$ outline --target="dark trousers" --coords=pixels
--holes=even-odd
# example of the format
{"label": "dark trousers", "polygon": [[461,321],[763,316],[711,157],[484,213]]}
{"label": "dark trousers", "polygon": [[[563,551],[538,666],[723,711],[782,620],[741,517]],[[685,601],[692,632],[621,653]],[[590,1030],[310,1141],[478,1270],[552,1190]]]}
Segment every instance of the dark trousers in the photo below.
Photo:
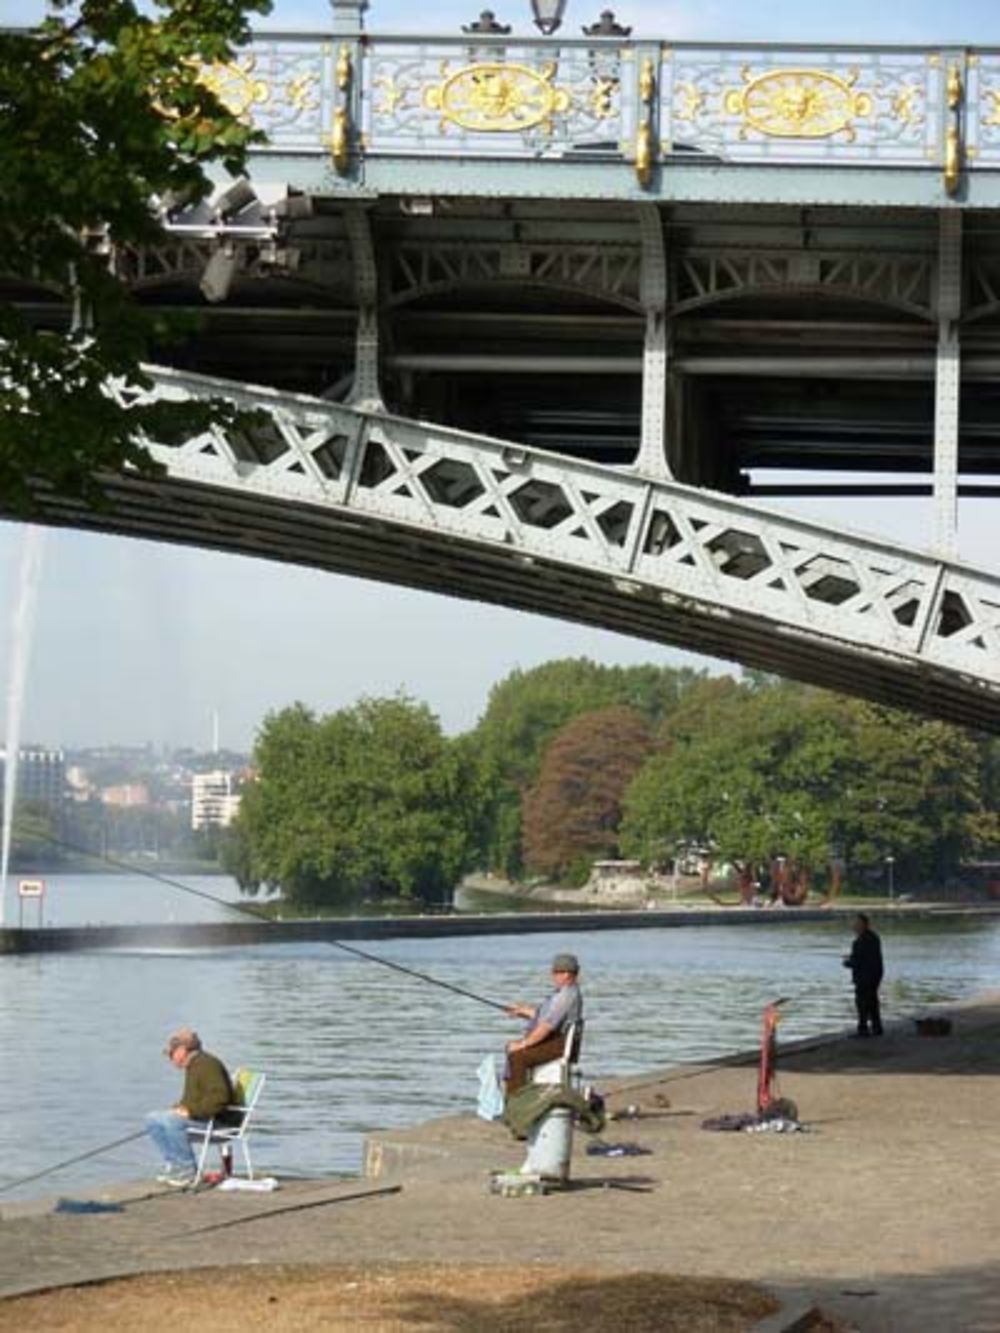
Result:
{"label": "dark trousers", "polygon": [[855,997],[858,1019],[858,1034],[867,1035],[870,1030],[873,1035],[881,1035],[883,1031],[880,1013],[880,1008],[878,990],[878,983],[870,984],[856,983],[855,988]]}
{"label": "dark trousers", "polygon": [[564,1033],[555,1033],[543,1041],[529,1047],[507,1052],[508,1067],[506,1092],[508,1097],[518,1090],[524,1085],[529,1069],[558,1058],[562,1055],[566,1039]]}

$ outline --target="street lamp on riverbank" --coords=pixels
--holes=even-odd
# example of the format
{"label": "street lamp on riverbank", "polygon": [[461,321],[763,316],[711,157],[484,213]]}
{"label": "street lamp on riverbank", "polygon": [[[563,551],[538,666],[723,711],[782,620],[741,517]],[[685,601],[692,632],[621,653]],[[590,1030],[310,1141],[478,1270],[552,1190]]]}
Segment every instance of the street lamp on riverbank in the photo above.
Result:
{"label": "street lamp on riverbank", "polygon": [[895,859],[893,855],[888,855],[884,858],[887,870],[888,890],[888,899],[891,904],[894,900],[894,865]]}

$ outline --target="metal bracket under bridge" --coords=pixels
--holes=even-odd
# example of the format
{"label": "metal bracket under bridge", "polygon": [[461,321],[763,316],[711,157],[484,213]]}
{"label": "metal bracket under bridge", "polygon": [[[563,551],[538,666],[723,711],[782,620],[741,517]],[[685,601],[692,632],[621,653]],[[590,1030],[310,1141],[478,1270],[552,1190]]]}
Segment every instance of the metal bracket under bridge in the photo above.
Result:
{"label": "metal bracket under bridge", "polygon": [[44,520],[276,559],[535,612],[697,651],[974,727],[1000,731],[1000,577],[871,537],[846,533],[719,493],[372,410],[165,369],[153,369],[151,396],[171,398],[222,396],[255,413],[253,426],[203,432],[178,444],[147,443],[164,472],[159,478],[130,473],[106,479],[115,508],[96,513],[55,495],[42,499]]}

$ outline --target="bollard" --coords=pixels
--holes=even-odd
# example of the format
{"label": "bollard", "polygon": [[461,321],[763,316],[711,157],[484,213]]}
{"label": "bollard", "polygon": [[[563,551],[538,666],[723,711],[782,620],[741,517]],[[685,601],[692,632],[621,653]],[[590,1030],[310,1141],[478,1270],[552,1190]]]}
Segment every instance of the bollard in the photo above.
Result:
{"label": "bollard", "polygon": [[574,1122],[573,1111],[567,1107],[557,1107],[547,1113],[532,1129],[528,1139],[528,1155],[521,1169],[522,1173],[537,1175],[547,1180],[556,1180],[564,1184],[569,1181]]}

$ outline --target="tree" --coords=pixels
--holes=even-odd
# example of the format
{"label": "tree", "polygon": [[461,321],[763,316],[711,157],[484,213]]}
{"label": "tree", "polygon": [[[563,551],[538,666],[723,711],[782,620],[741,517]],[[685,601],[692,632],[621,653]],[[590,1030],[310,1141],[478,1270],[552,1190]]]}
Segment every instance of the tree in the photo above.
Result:
{"label": "tree", "polygon": [[[271,0],[157,0],[158,17],[148,17],[133,0],[50,0],[51,17],[32,32],[0,31],[0,248],[5,276],[0,287],[0,492],[6,512],[29,515],[39,486],[102,503],[99,474],[131,467],[147,472],[157,470],[139,444],[143,432],[166,441],[234,416],[223,404],[144,402],[138,394],[150,385],[140,367],[153,341],[170,337],[171,326],[138,310],[108,264],[118,248],[155,243],[162,233],[152,208],[153,197],[199,198],[211,187],[204,168],[216,162],[233,174],[243,169],[248,146],[261,137],[228,111],[203,80],[203,67],[228,60],[249,35],[247,14],[269,12]],[[49,311],[30,320],[13,303],[27,294]],[[75,308],[75,326],[67,329],[61,310]],[[107,392],[112,379],[119,385],[114,397]]]}
{"label": "tree", "polygon": [[615,706],[583,714],[566,725],[547,748],[537,783],[525,795],[523,816],[525,860],[530,871],[582,883],[595,859],[617,856],[622,795],[648,754],[652,744],[649,726],[637,712],[627,707]]}
{"label": "tree", "polygon": [[671,856],[679,842],[694,841],[709,845],[720,859],[766,863],[778,855],[816,870],[825,867],[834,851],[848,862],[853,872],[882,873],[886,856],[894,856],[900,883],[938,882],[957,871],[961,858],[996,837],[997,816],[982,799],[982,746],[960,729],[792,683],[756,681],[723,692],[716,681],[697,686],[662,730],[659,749],[625,793],[621,841],[628,852],[650,862]]}
{"label": "tree", "polygon": [[485,712],[473,734],[489,795],[482,826],[481,857],[492,868],[514,876],[522,870],[521,809],[524,792],[536,781],[546,748],[563,726],[582,713],[614,705],[629,706],[654,726],[670,715],[701,675],[690,669],[648,665],[626,668],[602,666],[586,659],[565,659],[550,662],[528,671],[515,670],[492,689]]}
{"label": "tree", "polygon": [[263,883],[280,887],[287,899],[297,905],[349,905],[361,899],[395,897],[433,901],[444,899],[467,867],[475,814],[474,782],[469,783],[460,748],[443,736],[437,720],[427,707],[399,697],[391,699],[364,699],[352,708],[318,719],[300,704],[267,718],[253,756],[258,778],[245,786],[227,862],[247,889]]}

